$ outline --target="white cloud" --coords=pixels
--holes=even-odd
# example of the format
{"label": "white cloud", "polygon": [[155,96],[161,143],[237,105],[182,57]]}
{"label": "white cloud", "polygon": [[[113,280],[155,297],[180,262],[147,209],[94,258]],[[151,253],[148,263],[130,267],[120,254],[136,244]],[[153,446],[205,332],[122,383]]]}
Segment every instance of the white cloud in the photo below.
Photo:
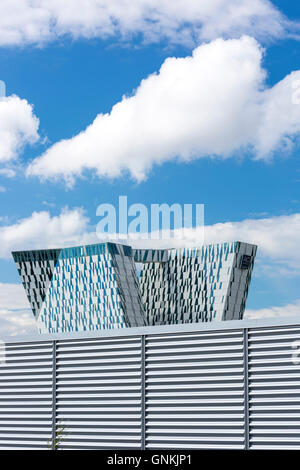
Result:
{"label": "white cloud", "polygon": [[98,37],[106,39],[111,37],[127,41],[141,34],[144,42],[154,42],[165,39],[172,43],[182,43],[188,45],[197,43],[202,39],[212,39],[223,35],[233,37],[245,33],[262,38],[280,38],[294,31],[298,31],[297,25],[287,20],[285,16],[268,0],[196,0],[65,0],[0,0],[0,45],[19,45],[44,43],[68,35],[74,38],[91,38]]}
{"label": "white cloud", "polygon": [[300,319],[300,299],[294,303],[289,304],[284,306],[265,308],[256,310],[248,309],[245,312],[244,319],[255,319],[283,317],[289,317],[298,316]]}
{"label": "white cloud", "polygon": [[6,192],[6,188],[4,186],[0,186],[0,193],[2,193]]}
{"label": "white cloud", "polygon": [[48,248],[52,247],[57,248],[64,246],[70,246],[83,243],[88,243],[91,237],[85,230],[88,230],[88,220],[81,209],[75,209],[71,210],[65,209],[57,216],[51,217],[48,211],[34,212],[30,217],[22,219],[11,225],[0,226],[0,258],[11,258],[11,251],[16,251],[26,249],[33,249]]}
{"label": "white cloud", "polygon": [[36,324],[31,310],[14,310],[0,309],[0,339],[10,336],[29,335],[36,335],[38,332]]}
{"label": "white cloud", "polygon": [[0,283],[0,339],[6,336],[16,335],[37,334],[37,329],[36,324],[26,296],[24,288],[21,284],[16,284]]}
{"label": "white cloud", "polygon": [[192,57],[180,58],[168,58],[163,64],[159,72],[143,80],[133,96],[125,97],[113,107],[109,114],[99,114],[89,127],[69,140],[63,140],[53,145],[42,155],[34,160],[27,170],[27,175],[37,175],[42,178],[64,178],[69,185],[86,170],[91,170],[104,177],[117,177],[127,171],[138,180],[142,180],[153,165],[176,159],[187,161],[198,158],[211,157],[227,158],[250,150],[256,158],[270,159],[275,150],[292,147],[293,139],[300,133],[300,106],[293,102],[294,90],[291,85],[300,77],[300,71],[294,72],[270,89],[266,88],[264,81],[266,74],[261,64],[263,52],[258,43],[251,37],[243,37],[237,40],[217,40],[194,49]]}
{"label": "white cloud", "polygon": [[55,204],[47,201],[43,201],[42,204],[48,207],[52,207],[51,208],[55,207]]}
{"label": "white cloud", "polygon": [[26,296],[25,291],[22,285],[18,284],[0,283],[0,310],[8,309],[9,310],[24,309],[24,310],[29,308],[29,303]]}
{"label": "white cloud", "polygon": [[[39,122],[38,118],[34,115],[33,108],[25,99],[22,99],[15,95],[12,96],[1,98],[0,103],[0,164],[16,158],[22,149],[27,144],[34,144],[39,138],[38,132]],[[1,170],[1,174],[8,176],[12,176],[12,171],[6,168]]]}
{"label": "white cloud", "polygon": [[16,171],[10,168],[4,168],[0,169],[0,175],[8,178],[12,178],[16,175]]}

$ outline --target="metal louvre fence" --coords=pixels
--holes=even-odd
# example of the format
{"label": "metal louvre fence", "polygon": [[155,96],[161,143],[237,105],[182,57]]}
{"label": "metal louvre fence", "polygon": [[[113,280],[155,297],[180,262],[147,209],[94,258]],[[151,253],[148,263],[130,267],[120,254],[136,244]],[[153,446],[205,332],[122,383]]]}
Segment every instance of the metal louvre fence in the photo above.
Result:
{"label": "metal louvre fence", "polygon": [[178,325],[166,327],[154,327],[82,334],[43,336],[20,341],[10,339],[5,345],[6,358],[0,366],[0,449],[48,449],[55,438],[57,425],[66,426],[60,449],[300,449],[300,366],[295,353],[300,346],[300,324],[271,322],[247,322],[243,321],[201,325]]}
{"label": "metal louvre fence", "polygon": [[53,376],[53,342],[30,342],[28,343],[14,343],[6,345],[6,362],[0,366],[0,449],[11,448],[17,449],[36,448],[46,448],[47,441],[51,439],[52,427]]}
{"label": "metal louvre fence", "polygon": [[243,333],[240,329],[227,331],[216,331],[146,337],[146,448],[243,448],[244,434]]}
{"label": "metal louvre fence", "polygon": [[61,447],[66,448],[86,449],[93,448],[141,448],[141,337],[125,337],[123,338],[108,338],[83,341],[57,341],[56,346],[56,397],[55,420],[65,424],[67,434]]}
{"label": "metal louvre fence", "polygon": [[281,449],[300,448],[300,366],[292,361],[293,343],[300,340],[300,325],[290,327],[251,329],[248,332],[249,362],[249,391],[250,447],[254,449]]}

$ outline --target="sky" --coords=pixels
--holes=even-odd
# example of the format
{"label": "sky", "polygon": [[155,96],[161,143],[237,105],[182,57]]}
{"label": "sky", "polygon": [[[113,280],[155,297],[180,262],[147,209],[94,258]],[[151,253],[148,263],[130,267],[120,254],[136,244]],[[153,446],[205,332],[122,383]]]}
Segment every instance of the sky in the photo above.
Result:
{"label": "sky", "polygon": [[[102,0],[35,0],[2,0],[0,6],[0,79],[6,84],[6,95],[0,102],[0,336],[35,333],[36,328],[10,252],[14,250],[69,246],[96,242],[97,208],[102,203],[118,204],[119,195],[127,195],[129,204],[142,203],[149,207],[154,203],[205,204],[205,243],[238,240],[258,244],[258,252],[248,299],[246,317],[253,318],[300,315],[300,50],[300,6],[297,2],[257,0],[113,0],[109,2]],[[198,236],[196,230],[191,232],[190,239],[197,245]]]}

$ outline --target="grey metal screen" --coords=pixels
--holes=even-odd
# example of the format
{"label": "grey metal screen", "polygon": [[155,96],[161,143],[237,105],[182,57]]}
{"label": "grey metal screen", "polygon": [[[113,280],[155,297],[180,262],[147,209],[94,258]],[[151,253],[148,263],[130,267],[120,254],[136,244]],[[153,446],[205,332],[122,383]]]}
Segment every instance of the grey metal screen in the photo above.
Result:
{"label": "grey metal screen", "polygon": [[66,429],[61,448],[66,449],[243,449],[300,448],[300,366],[293,356],[296,341],[300,342],[300,325],[261,322],[261,326],[254,322],[243,321],[204,325],[178,325],[167,327],[154,327],[73,335],[54,335],[19,341],[9,339],[6,343],[6,362],[0,365],[0,449],[48,449],[58,424],[63,424]]}
{"label": "grey metal screen", "polygon": [[102,449],[107,448],[140,448],[141,444],[141,337],[123,337],[73,341],[57,341],[56,357],[57,361],[56,372],[56,421],[65,424],[67,434],[63,444],[63,448],[83,449],[94,448]]}
{"label": "grey metal screen", "polygon": [[157,336],[150,336],[146,338],[146,444],[148,448],[244,448],[244,385],[243,334],[242,330],[228,330]]}
{"label": "grey metal screen", "polygon": [[300,366],[292,362],[292,350],[291,345],[300,338],[300,327],[296,326],[274,328],[258,328],[249,330],[249,407],[250,429],[250,446],[254,449],[285,449],[300,448]]}
{"label": "grey metal screen", "polygon": [[6,345],[6,362],[0,366],[0,445],[1,449],[26,449],[31,448],[38,449],[47,447],[47,442],[51,439],[52,427],[52,396],[53,390],[52,373],[53,367],[52,342],[30,342],[28,343],[11,343]]}

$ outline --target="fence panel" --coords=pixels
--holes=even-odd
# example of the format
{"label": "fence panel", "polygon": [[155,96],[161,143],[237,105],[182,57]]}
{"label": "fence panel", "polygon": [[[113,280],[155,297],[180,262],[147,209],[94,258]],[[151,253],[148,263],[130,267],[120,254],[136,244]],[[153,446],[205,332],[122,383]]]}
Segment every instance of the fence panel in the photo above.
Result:
{"label": "fence panel", "polygon": [[57,360],[56,375],[56,424],[64,424],[66,435],[63,441],[61,448],[83,449],[140,448],[141,444],[141,337],[128,337],[114,338],[113,337],[84,340],[58,341],[56,353]]}
{"label": "fence panel", "polygon": [[221,331],[206,331],[184,334],[153,335],[146,337],[146,449],[160,448],[235,449],[244,448],[245,437],[244,432],[244,375],[243,330],[223,330]]}
{"label": "fence panel", "polygon": [[300,341],[300,326],[286,326],[288,327],[264,328],[249,329],[249,403],[250,425],[250,449],[300,449],[300,366],[292,361],[293,350],[292,346],[294,341]]}
{"label": "fence panel", "polygon": [[198,330],[161,332],[156,328],[150,328],[142,335],[138,329],[135,336],[128,331],[110,335],[91,335],[87,337],[66,337],[33,341],[8,342],[0,364],[0,449],[48,449],[59,426],[65,426],[61,449],[228,449],[300,449],[300,370],[298,355],[300,348],[300,324],[243,328],[215,328]]}
{"label": "fence panel", "polygon": [[1,364],[0,371],[0,449],[47,449],[51,438],[52,428],[52,374],[53,360],[52,342],[33,342],[31,343],[10,343],[5,346],[6,352],[5,363]]}

